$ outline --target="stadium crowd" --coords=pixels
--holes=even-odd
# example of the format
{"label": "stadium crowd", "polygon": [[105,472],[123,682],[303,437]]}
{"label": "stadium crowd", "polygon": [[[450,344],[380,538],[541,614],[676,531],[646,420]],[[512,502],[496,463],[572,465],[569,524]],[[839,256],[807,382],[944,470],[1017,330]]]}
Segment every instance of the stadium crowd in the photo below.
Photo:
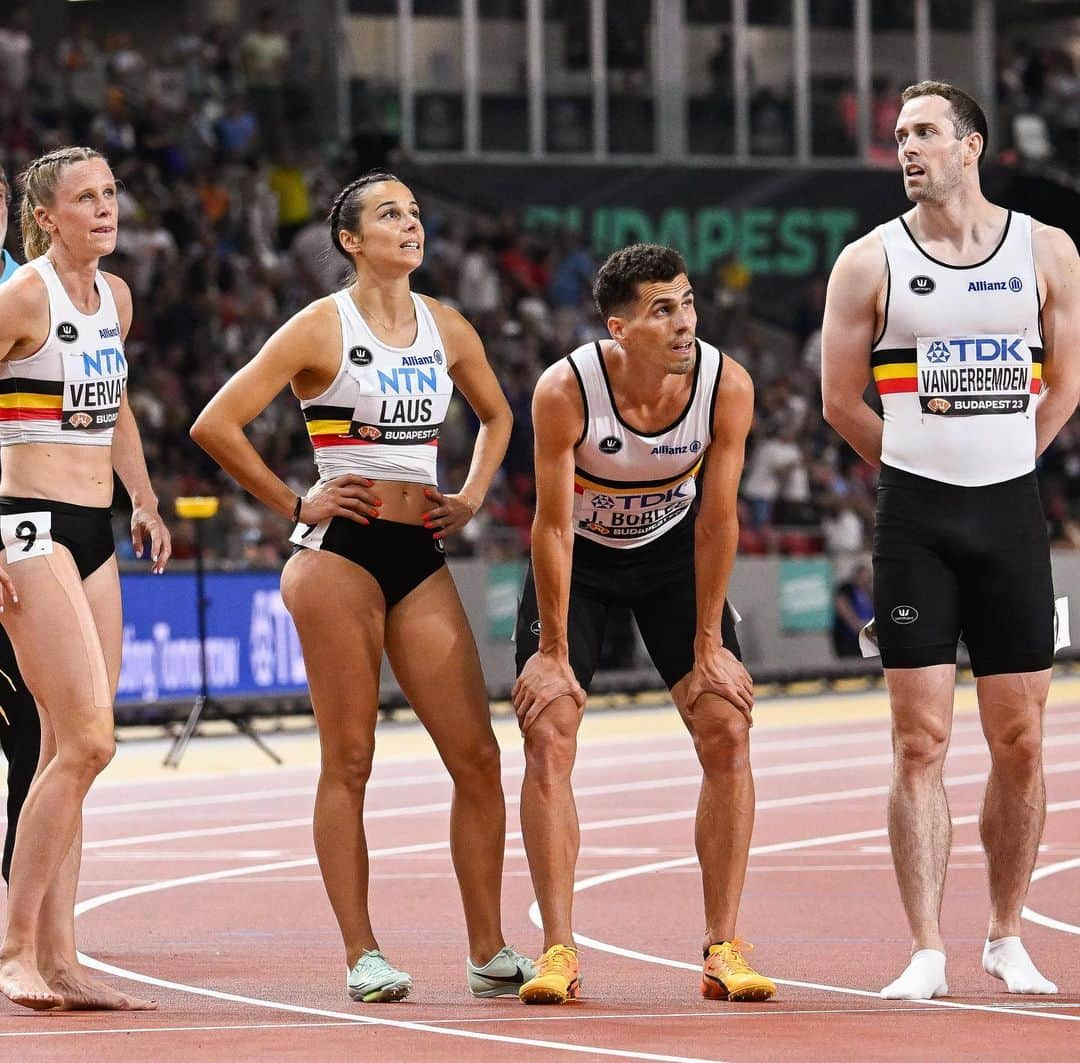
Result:
{"label": "stadium crowd", "polygon": [[[54,52],[33,47],[28,9],[16,8],[0,22],[0,158],[13,178],[32,157],[62,143],[89,143],[106,154],[123,185],[118,250],[106,265],[129,281],[136,302],[128,344],[133,370],[130,391],[165,514],[179,495],[218,494],[222,513],[206,530],[209,555],[224,563],[278,565],[288,548],[280,522],[236,489],[189,439],[187,429],[210,396],[297,308],[343,283],[342,261],[332,251],[325,219],[330,199],[344,180],[370,163],[315,143],[310,53],[301,30],[264,12],[253,30],[188,22],[155,54],[143,54],[126,31],[98,40],[88,23],[77,24]],[[606,334],[590,297],[595,261],[572,232],[525,233],[515,216],[484,217],[428,205],[426,259],[413,287],[456,304],[478,329],[515,413],[515,428],[503,470],[482,513],[452,549],[494,557],[519,557],[527,551],[533,510],[531,392],[542,369],[578,344]],[[756,380],[758,409],[742,487],[740,548],[750,553],[855,555],[867,548],[875,476],[822,420],[818,376],[825,279],[816,276],[805,287],[785,358],[754,320],[750,275],[738,261],[727,261],[708,277],[695,278],[700,334],[746,365]],[[1073,419],[1042,461],[1044,500],[1056,542],[1080,547],[1080,426]],[[300,492],[310,484],[315,472],[302,420],[291,397],[284,393],[249,432],[268,462]],[[463,403],[454,403],[444,430],[439,480],[450,485],[463,480],[473,426]],[[191,556],[193,529],[175,520],[175,556]],[[18,255],[18,234],[12,225],[7,244]],[[798,361],[810,372],[790,372]]]}

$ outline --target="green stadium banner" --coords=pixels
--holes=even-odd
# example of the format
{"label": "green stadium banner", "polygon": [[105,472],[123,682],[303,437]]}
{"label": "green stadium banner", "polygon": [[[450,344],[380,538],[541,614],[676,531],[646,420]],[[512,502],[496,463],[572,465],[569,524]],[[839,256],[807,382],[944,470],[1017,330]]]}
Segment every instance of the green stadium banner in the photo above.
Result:
{"label": "green stadium banner", "polygon": [[781,561],[778,580],[778,591],[780,627],[783,632],[793,634],[829,630],[832,624],[833,574],[831,562],[825,558],[808,559],[785,559]]}
{"label": "green stadium banner", "polygon": [[524,580],[525,566],[523,562],[512,561],[508,562],[493,563],[488,566],[487,601],[488,630],[490,639],[508,639],[513,636],[518,602]]}

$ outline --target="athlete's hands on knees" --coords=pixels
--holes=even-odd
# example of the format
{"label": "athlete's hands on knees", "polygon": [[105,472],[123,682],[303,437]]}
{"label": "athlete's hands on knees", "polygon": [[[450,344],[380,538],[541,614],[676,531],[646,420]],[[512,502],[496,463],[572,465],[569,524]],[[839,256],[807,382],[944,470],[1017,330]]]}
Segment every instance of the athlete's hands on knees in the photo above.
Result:
{"label": "athlete's hands on knees", "polygon": [[460,531],[475,515],[479,508],[479,503],[473,501],[462,493],[445,494],[432,487],[426,487],[424,491],[425,496],[436,505],[423,515],[424,527],[433,530],[435,539],[444,539],[447,535]]}
{"label": "athlete's hands on knees", "polygon": [[318,483],[312,487],[304,498],[299,512],[299,523],[314,525],[334,517],[342,517],[364,524],[370,524],[370,518],[378,518],[383,502],[371,489],[375,485],[373,480],[354,474],[346,474],[329,481]]}
{"label": "athlete's hands on knees", "polygon": [[573,698],[579,709],[585,707],[586,693],[577,680],[566,656],[549,654],[538,651],[532,655],[526,663],[512,690],[512,701],[519,723],[520,730],[524,734],[547,705],[559,697],[567,695]]}
{"label": "athlete's hands on knees", "polygon": [[144,537],[148,535],[150,539],[152,568],[153,574],[161,574],[164,570],[172,552],[171,535],[163,519],[160,515],[156,505],[143,505],[133,506],[131,521],[131,535],[133,547],[136,557],[142,558],[144,549]]}
{"label": "athlete's hands on knees", "polygon": [[0,565],[0,613],[8,602],[17,605],[19,601],[15,587],[10,575],[4,567]]}
{"label": "athlete's hands on knees", "polygon": [[730,650],[722,646],[696,647],[694,664],[690,673],[685,696],[686,711],[691,714],[695,703],[704,693],[712,693],[727,700],[746,718],[749,725],[753,726],[752,711],[754,702],[753,681],[746,669]]}

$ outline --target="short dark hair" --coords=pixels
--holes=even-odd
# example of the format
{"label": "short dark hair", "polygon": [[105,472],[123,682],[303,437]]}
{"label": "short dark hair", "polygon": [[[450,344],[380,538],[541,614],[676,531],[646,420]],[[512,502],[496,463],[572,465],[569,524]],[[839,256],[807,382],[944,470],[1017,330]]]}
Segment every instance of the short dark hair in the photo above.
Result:
{"label": "short dark hair", "polygon": [[6,204],[10,205],[12,193],[10,183],[7,178],[5,170],[2,164],[0,164],[0,182],[3,186],[3,197]]}
{"label": "short dark hair", "polygon": [[599,270],[594,287],[594,300],[601,315],[605,320],[620,310],[629,306],[637,296],[637,284],[655,281],[670,281],[688,272],[686,262],[678,252],[668,247],[655,244],[633,244],[612,254]]}
{"label": "short dark hair", "polygon": [[901,101],[903,105],[911,100],[926,96],[939,96],[948,101],[951,107],[954,130],[957,139],[961,139],[973,133],[978,133],[982,137],[983,145],[977,164],[981,167],[989,144],[989,135],[987,119],[981,107],[971,95],[950,83],[927,80],[907,86],[901,94]]}

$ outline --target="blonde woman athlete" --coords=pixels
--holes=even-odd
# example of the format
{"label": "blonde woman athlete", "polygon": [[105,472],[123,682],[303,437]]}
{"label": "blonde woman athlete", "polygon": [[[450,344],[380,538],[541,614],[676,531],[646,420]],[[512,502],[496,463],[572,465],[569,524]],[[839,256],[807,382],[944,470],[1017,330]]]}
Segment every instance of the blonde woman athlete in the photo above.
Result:
{"label": "blonde woman athlete", "polygon": [[170,536],[158,513],[137,428],[126,397],[127,363],[123,345],[132,316],[131,294],[122,279],[99,271],[99,259],[115,248],[117,228],[116,183],[105,159],[89,148],[63,148],[33,161],[24,175],[21,225],[27,261],[0,290],[0,513],[2,621],[41,716],[42,751],[37,774],[22,811],[11,865],[5,938],[0,949],[0,993],[29,1008],[143,1009],[154,1005],[93,982],[75,960],[74,907],[81,853],[83,801],[91,784],[114,754],[112,705],[121,662],[121,597],[109,515],[115,469],[133,499],[132,535],[137,554],[149,536],[154,573],[161,573],[171,553]]}

